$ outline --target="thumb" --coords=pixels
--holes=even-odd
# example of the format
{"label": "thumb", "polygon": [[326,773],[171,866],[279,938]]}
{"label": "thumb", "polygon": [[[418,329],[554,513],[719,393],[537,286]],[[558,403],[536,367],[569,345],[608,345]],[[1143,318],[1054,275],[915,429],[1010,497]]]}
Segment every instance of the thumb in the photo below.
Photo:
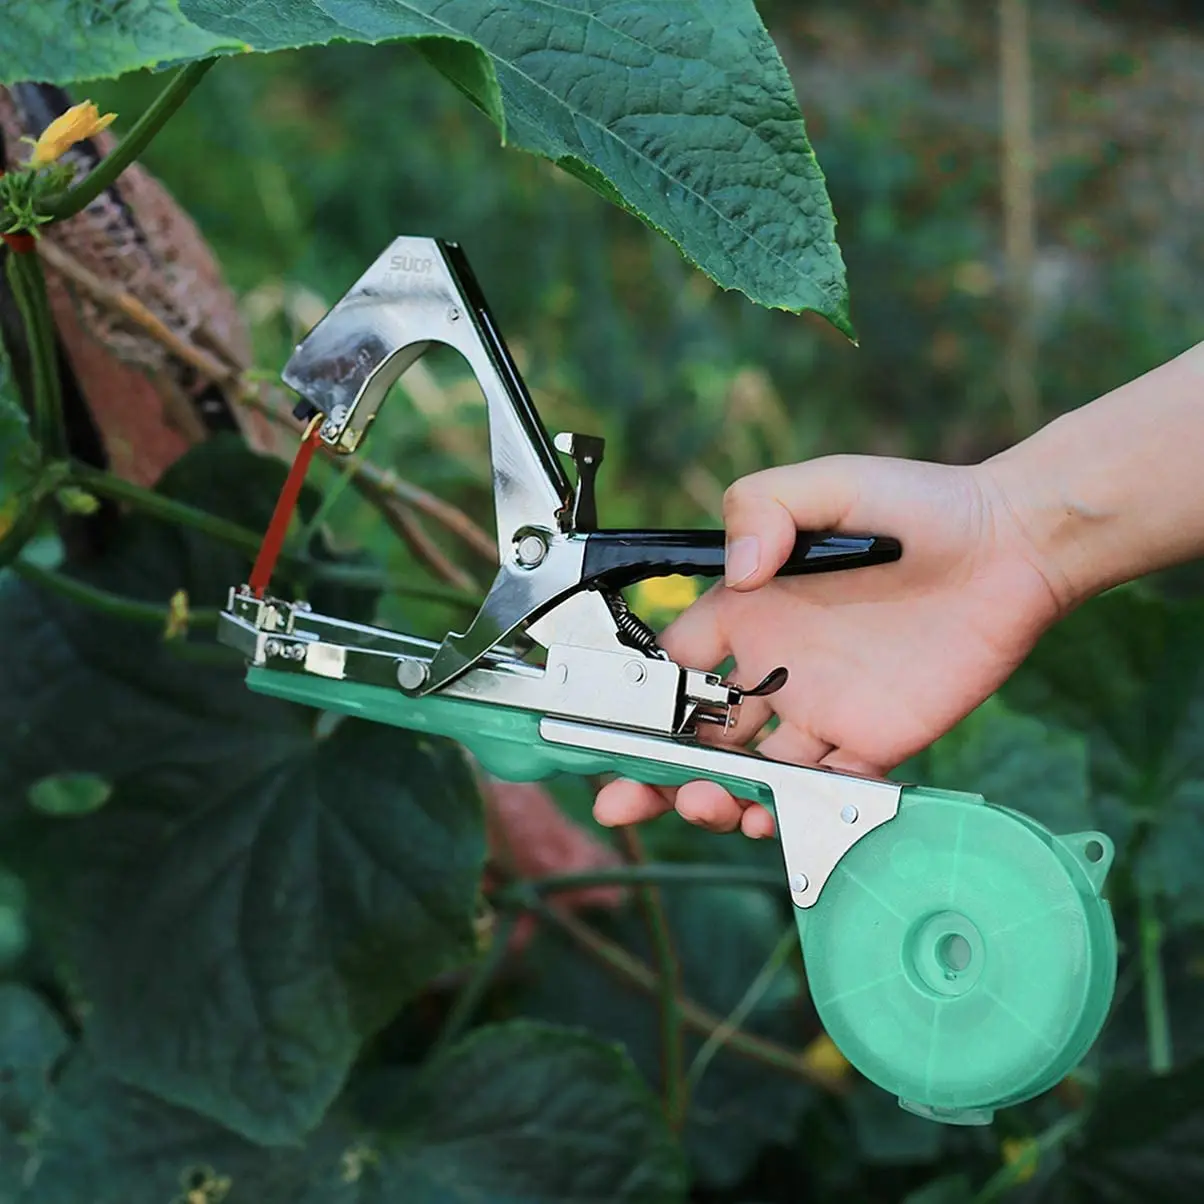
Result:
{"label": "thumb", "polygon": [[739,479],[728,488],[723,498],[723,515],[726,532],[725,585],[741,591],[759,588],[773,578],[792,552],[799,530],[830,532],[839,530],[856,503],[858,493],[856,463],[865,457],[829,456],[798,464],[769,469]]}

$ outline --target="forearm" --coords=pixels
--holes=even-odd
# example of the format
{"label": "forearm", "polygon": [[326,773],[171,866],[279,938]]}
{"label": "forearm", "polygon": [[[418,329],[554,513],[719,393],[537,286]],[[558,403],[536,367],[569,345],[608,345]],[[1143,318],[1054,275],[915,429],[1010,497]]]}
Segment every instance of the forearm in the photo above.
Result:
{"label": "forearm", "polygon": [[984,463],[981,469],[998,488],[1026,534],[1065,610],[1114,585],[1204,555],[1204,348],[1203,344],[1105,396],[1059,418],[1018,445]]}

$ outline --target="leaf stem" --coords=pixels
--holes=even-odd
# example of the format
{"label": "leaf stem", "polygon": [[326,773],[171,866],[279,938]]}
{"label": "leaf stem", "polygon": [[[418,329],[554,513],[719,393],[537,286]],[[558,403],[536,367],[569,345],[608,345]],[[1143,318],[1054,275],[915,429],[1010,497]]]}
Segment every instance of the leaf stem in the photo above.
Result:
{"label": "leaf stem", "polygon": [[55,221],[64,220],[82,211],[119,177],[122,172],[143,152],[159,131],[183,104],[203,77],[217,60],[210,58],[187,65],[177,73],[124,137],[102,161],[82,180],[44,208],[45,215]]}
{"label": "leaf stem", "polygon": [[743,1023],[771,986],[797,943],[797,927],[792,921],[786,928],[760,970],[736,1005],[725,1019],[708,1037],[692,1061],[687,1078],[690,1089],[695,1092],[702,1078],[714,1057],[727,1042],[732,1034],[740,1030]]}
{"label": "leaf stem", "polygon": [[35,254],[9,252],[6,270],[7,279],[22,320],[30,359],[32,396],[31,401],[33,433],[44,456],[61,459],[66,453],[66,439],[62,416],[61,385],[58,370],[56,332],[41,264]]}
{"label": "leaf stem", "polygon": [[1164,972],[1161,955],[1163,928],[1157,913],[1155,903],[1149,891],[1142,889],[1139,893],[1138,905],[1139,935],[1150,1068],[1155,1075],[1165,1074],[1173,1067],[1173,1057]]}
{"label": "leaf stem", "polygon": [[71,481],[92,493],[129,503],[144,512],[176,525],[192,528],[248,553],[253,556],[260,546],[261,537],[250,529],[159,493],[142,487],[106,471],[88,465],[72,464]]}
{"label": "leaf stem", "polygon": [[[657,970],[659,1015],[660,1021],[663,1102],[667,1122],[672,1132],[680,1132],[689,1107],[689,1088],[684,1071],[684,1037],[681,1013],[677,1003],[681,986],[681,968],[659,887],[651,882],[637,886],[637,897],[647,930]],[[634,828],[624,828],[619,835],[631,862],[638,866],[647,865],[647,857],[639,835]]]}
{"label": "leaf stem", "polygon": [[[16,560],[11,569],[22,578],[70,600],[112,617],[153,625],[164,625],[170,616],[169,608],[164,605],[127,598],[26,560]],[[189,611],[189,626],[216,626],[219,614],[218,609],[203,608]]]}
{"label": "leaf stem", "polygon": [[509,947],[512,936],[522,912],[517,910],[500,913],[489,947],[474,969],[457,998],[428,1054],[428,1060],[436,1057],[452,1046],[471,1022],[487,990]]}

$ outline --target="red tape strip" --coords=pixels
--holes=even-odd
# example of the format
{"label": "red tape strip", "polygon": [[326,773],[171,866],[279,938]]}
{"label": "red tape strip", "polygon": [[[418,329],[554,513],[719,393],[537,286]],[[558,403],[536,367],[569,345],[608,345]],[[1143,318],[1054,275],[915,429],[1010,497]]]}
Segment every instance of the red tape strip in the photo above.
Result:
{"label": "red tape strip", "polygon": [[266,532],[249,579],[249,587],[257,598],[263,597],[269,584],[297,504],[305,476],[320,440],[319,433],[322,419],[319,415],[312,422],[305,434],[281,491],[270,523]]}
{"label": "red tape strip", "polygon": [[14,253],[32,253],[36,247],[36,241],[33,235],[25,232],[5,233],[0,236]]}

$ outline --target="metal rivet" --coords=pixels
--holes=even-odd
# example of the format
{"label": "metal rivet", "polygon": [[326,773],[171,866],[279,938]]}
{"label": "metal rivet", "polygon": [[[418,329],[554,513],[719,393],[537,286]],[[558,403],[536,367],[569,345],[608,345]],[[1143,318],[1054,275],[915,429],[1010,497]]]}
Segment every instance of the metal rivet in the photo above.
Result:
{"label": "metal rivet", "polygon": [[840,814],[842,821],[846,824],[852,824],[857,820],[859,813],[857,808],[851,804],[846,804],[842,809]]}
{"label": "metal rivet", "polygon": [[790,888],[793,893],[800,894],[805,893],[808,888],[809,882],[805,874],[801,873],[792,874],[789,881]]}
{"label": "metal rivet", "polygon": [[520,564],[525,567],[534,567],[540,564],[546,555],[547,547],[543,539],[533,533],[525,536],[519,541],[516,552],[517,558]]}
{"label": "metal rivet", "polygon": [[639,685],[645,680],[647,675],[645,667],[637,661],[628,661],[624,667],[624,675],[629,683],[635,685]]}
{"label": "metal rivet", "polygon": [[264,649],[266,656],[275,656],[280,654],[282,647],[280,641],[273,639],[268,639],[265,644]]}
{"label": "metal rivet", "polygon": [[424,663],[415,659],[405,658],[398,661],[396,672],[398,683],[403,689],[414,690],[421,686],[427,677],[427,669]]}
{"label": "metal rivet", "polygon": [[460,310],[457,307],[453,306],[448,309],[447,318],[451,323],[459,320],[461,316]]}

